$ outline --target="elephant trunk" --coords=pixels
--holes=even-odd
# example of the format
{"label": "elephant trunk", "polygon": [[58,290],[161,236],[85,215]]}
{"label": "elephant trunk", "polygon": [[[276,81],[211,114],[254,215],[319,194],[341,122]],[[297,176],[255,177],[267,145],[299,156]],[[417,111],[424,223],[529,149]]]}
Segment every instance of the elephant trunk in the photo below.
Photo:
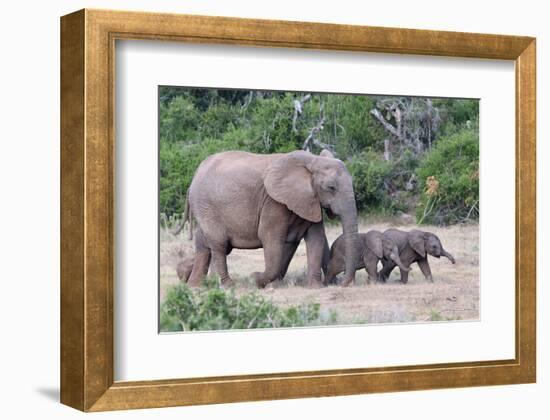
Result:
{"label": "elephant trunk", "polygon": [[393,251],[390,255],[391,260],[396,263],[398,267],[402,270],[406,272],[410,271],[410,268],[405,266],[402,262],[399,256],[399,255],[394,252]]}
{"label": "elephant trunk", "polygon": [[358,231],[357,212],[353,196],[345,211],[341,215],[344,239],[345,265],[345,277],[342,285],[348,285],[354,281],[358,258],[357,251]]}
{"label": "elephant trunk", "polygon": [[455,265],[455,261],[456,262],[454,258],[451,254],[444,250],[443,249],[442,255],[449,259],[453,265],[454,263]]}

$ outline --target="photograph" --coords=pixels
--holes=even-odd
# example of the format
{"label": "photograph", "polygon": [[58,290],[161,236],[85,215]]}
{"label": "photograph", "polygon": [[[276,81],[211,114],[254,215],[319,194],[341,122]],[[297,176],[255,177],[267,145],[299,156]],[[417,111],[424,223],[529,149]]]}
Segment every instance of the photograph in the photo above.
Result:
{"label": "photograph", "polygon": [[162,86],[158,87],[159,209],[159,332],[174,332],[435,322],[478,321],[479,314],[479,98],[448,98]]}

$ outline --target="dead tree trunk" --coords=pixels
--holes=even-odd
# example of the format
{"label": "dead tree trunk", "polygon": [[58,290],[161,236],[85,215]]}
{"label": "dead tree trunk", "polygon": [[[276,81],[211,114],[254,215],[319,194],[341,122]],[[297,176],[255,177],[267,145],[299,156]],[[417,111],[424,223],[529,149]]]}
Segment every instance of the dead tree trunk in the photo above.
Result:
{"label": "dead tree trunk", "polygon": [[390,141],[390,140],[386,138],[384,141],[384,159],[387,161],[391,161]]}
{"label": "dead tree trunk", "polygon": [[292,131],[296,133],[298,132],[298,131],[296,126],[298,117],[302,114],[304,104],[311,99],[311,94],[306,94],[305,96],[300,99],[301,100],[296,99],[293,101],[294,109],[294,113],[292,123]]}
{"label": "dead tree trunk", "polygon": [[434,139],[434,134],[438,129],[441,119],[438,110],[433,106],[432,101],[428,98],[389,98],[379,100],[374,108],[370,112],[390,135],[384,145],[384,156],[386,160],[391,159],[392,142],[399,142],[399,148],[405,147],[416,155],[422,154],[426,148],[430,150]]}

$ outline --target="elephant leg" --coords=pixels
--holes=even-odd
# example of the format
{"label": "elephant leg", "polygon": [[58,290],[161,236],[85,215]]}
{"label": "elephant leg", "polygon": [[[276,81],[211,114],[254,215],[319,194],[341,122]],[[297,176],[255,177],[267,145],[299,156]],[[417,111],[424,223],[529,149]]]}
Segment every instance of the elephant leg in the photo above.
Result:
{"label": "elephant leg", "polygon": [[281,271],[280,276],[282,280],[284,278],[288,270],[289,265],[299,245],[299,242],[293,242],[291,243],[285,243],[283,251],[283,256],[281,264]]}
{"label": "elephant leg", "polygon": [[326,237],[322,223],[315,223],[310,226],[305,235],[307,259],[307,267],[306,282],[307,286],[317,288],[323,286],[322,280],[322,266],[325,250],[325,243]]}
{"label": "elephant leg", "polygon": [[345,270],[345,266],[344,262],[343,257],[339,258],[341,256],[335,256],[331,258],[328,264],[327,271],[323,283],[326,286],[330,284],[336,284],[337,282],[336,276]]}
{"label": "elephant leg", "polygon": [[192,269],[194,264],[193,262],[193,265],[188,265],[190,266],[185,267],[182,277],[182,281],[187,282],[192,271]]}
{"label": "elephant leg", "polygon": [[422,272],[427,280],[433,283],[433,279],[430,267],[428,261],[427,257],[417,261],[419,267]]}
{"label": "elephant leg", "polygon": [[401,282],[405,284],[408,282],[408,278],[409,272],[400,269],[401,278]]}
{"label": "elephant leg", "polygon": [[177,274],[180,281],[185,283],[188,281],[192,271],[194,264],[195,257],[194,259],[194,256],[192,260],[187,259],[180,262],[177,266]]}
{"label": "elephant leg", "polygon": [[269,241],[264,244],[264,251],[265,269],[264,273],[256,272],[252,274],[258,287],[263,288],[268,284],[280,277],[281,273],[281,265],[283,258],[285,242],[280,241]]}
{"label": "elephant leg", "polygon": [[378,258],[374,255],[369,252],[367,252],[363,259],[363,263],[366,271],[368,275],[367,280],[367,284],[371,284],[372,281],[376,281],[378,278],[377,266],[378,262]]}
{"label": "elephant leg", "polygon": [[195,257],[192,270],[188,280],[188,284],[193,287],[197,287],[201,284],[208,272],[211,258],[211,252],[209,247],[207,246],[206,239],[202,230],[198,227],[197,227],[194,238],[195,252]]}
{"label": "elephant leg", "polygon": [[383,267],[378,276],[378,277],[381,282],[386,282],[394,268],[396,267],[396,264],[392,261],[383,259]]}
{"label": "elephant leg", "polygon": [[322,265],[322,269],[325,276],[326,278],[328,271],[328,266],[330,259],[330,248],[325,233],[324,238],[323,252]]}
{"label": "elephant leg", "polygon": [[194,263],[192,267],[191,273],[189,277],[188,284],[192,287],[198,287],[206,276],[208,272],[209,267],[211,258],[211,253],[210,249],[205,249],[197,252],[196,251]]}
{"label": "elephant leg", "polygon": [[289,221],[291,214],[284,206],[280,206],[278,203],[274,206],[268,206],[262,213],[258,230],[258,238],[260,239],[264,252],[264,258],[265,268],[264,272],[254,272],[252,275],[258,287],[263,288],[269,283],[282,277],[286,272],[291,259],[298,244],[294,246],[286,241],[289,227]]}
{"label": "elephant leg", "polygon": [[212,248],[212,262],[213,268],[215,272],[219,277],[223,286],[233,286],[234,282],[230,277],[228,273],[227,264],[227,259],[226,248],[225,244],[222,246],[216,246]]}

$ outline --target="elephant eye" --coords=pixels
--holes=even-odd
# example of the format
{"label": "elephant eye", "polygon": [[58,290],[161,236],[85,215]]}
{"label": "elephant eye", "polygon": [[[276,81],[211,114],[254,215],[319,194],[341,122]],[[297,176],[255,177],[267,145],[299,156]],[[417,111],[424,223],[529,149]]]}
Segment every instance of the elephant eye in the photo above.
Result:
{"label": "elephant eye", "polygon": [[331,184],[329,185],[325,185],[323,188],[325,191],[333,193],[336,192],[336,186],[335,186]]}

